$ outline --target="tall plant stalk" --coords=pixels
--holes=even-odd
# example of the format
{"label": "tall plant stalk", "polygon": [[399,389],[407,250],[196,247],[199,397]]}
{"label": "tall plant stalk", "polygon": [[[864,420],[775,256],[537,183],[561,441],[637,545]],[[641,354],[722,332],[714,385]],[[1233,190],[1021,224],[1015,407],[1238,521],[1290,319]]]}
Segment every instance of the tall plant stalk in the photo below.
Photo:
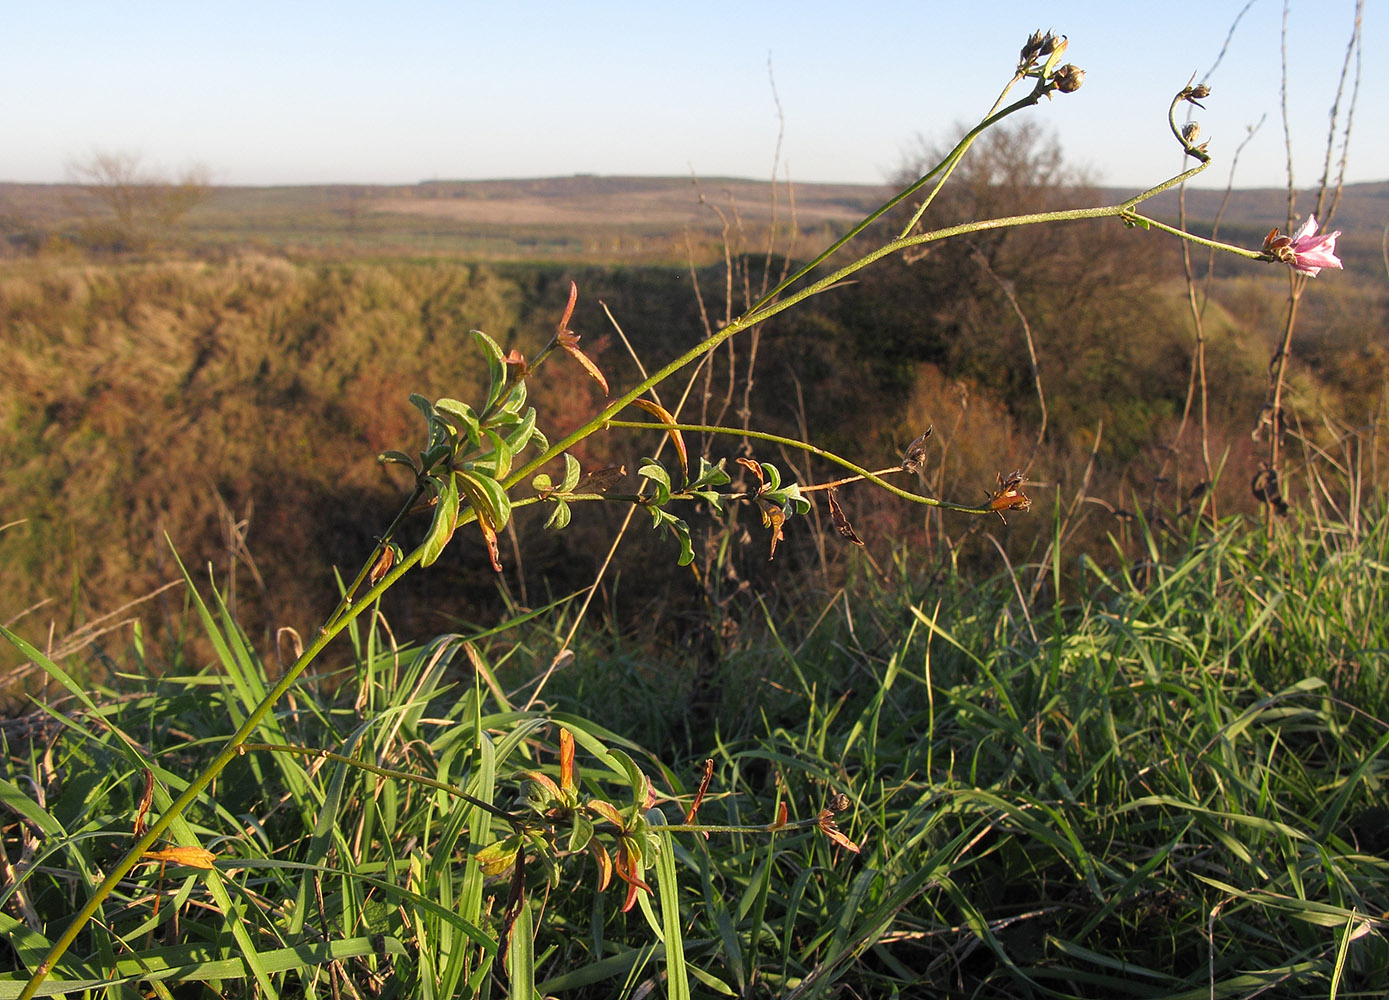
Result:
{"label": "tall plant stalk", "polygon": [[[429,438],[417,457],[393,451],[383,458],[413,468],[415,487],[308,647],[252,710],[214,757],[111,867],[36,968],[20,998],[32,997],[110,894],[246,746],[255,730],[329,644],[408,572],[433,563],[458,529],[473,524],[484,534],[496,563],[496,534],[508,524],[514,507],[550,503],[557,517],[572,502],[622,499],[644,508],[688,543],[688,528],[664,506],[696,497],[712,504],[744,498],[717,491],[729,478],[703,460],[697,473],[689,469],[680,433],[729,433],[814,452],[907,501],[928,507],[984,516],[1029,506],[1018,479],[999,477],[999,487],[985,503],[960,504],[900,489],[885,480],[883,475],[911,468],[907,458],[898,469],[871,471],[805,442],[759,434],[746,428],[680,423],[647,395],[670,378],[704,363],[721,345],[894,254],[968,234],[991,230],[1109,218],[1254,260],[1269,260],[1271,255],[1195,236],[1139,213],[1140,203],[1206,170],[1211,158],[1173,118],[1174,109],[1199,91],[1188,86],[1174,97],[1168,117],[1174,136],[1197,165],[1122,202],[1102,206],[980,220],[932,230],[918,230],[928,206],[980,133],[1007,117],[1080,85],[1081,71],[1060,61],[1066,40],[1038,32],[1023,49],[1017,71],[990,113],[937,165],[763,295],[746,312],[617,395],[595,415],[552,444],[535,426],[534,410],[524,409],[528,380],[557,350],[567,353],[607,388],[604,377],[578,347],[578,338],[566,327],[575,302],[573,294],[552,338],[533,359],[504,354],[485,334],[477,334],[491,377],[487,399],[476,409],[460,400],[411,398],[425,417]],[[677,485],[654,460],[640,470],[653,490],[621,498],[584,488],[569,450],[592,435],[619,426],[662,429],[680,452],[685,481]],[[846,263],[827,270],[831,258],[880,219],[934,183],[899,236]],[[784,519],[809,507],[802,493],[830,486],[783,484],[773,467],[750,462],[760,486],[752,497],[768,516]],[[407,551],[397,540],[409,514],[432,510],[431,528]],[[1028,78],[1037,81],[1028,96],[1002,107],[1010,88]],[[620,421],[621,412],[636,404],[659,421]],[[564,457],[564,483],[553,484],[542,469]],[[4,635],[31,659],[42,655],[7,630]],[[529,480],[536,494],[513,499],[512,492]]]}

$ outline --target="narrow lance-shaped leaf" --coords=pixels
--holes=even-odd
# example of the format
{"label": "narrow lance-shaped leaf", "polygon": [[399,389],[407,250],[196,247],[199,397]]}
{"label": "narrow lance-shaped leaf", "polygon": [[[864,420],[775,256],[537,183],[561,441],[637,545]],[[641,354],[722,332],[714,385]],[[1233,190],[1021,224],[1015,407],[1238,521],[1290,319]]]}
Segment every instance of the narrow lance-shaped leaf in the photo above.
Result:
{"label": "narrow lance-shaped leaf", "polygon": [[689,472],[688,453],[681,432],[675,427],[676,421],[672,414],[654,401],[643,399],[635,399],[632,404],[650,413],[663,423],[668,425],[668,434],[677,452],[685,481],[688,482]]}
{"label": "narrow lance-shaped leaf", "polygon": [[572,734],[561,726],[559,733],[560,757],[560,786],[567,796],[572,796],[577,787],[577,772],[575,764],[575,742]]}
{"label": "narrow lance-shaped leaf", "polygon": [[480,330],[474,330],[470,332],[478,344],[483,350],[489,371],[489,387],[485,410],[491,411],[494,405],[501,397],[507,385],[508,375],[504,355],[499,345],[489,336]]}
{"label": "narrow lance-shaped leaf", "polygon": [[203,870],[212,870],[217,855],[205,849],[195,846],[174,846],[166,848],[148,851],[141,855],[141,861],[156,861],[182,865]]}
{"label": "narrow lance-shaped leaf", "polygon": [[470,405],[459,400],[445,397],[437,400],[434,405],[438,411],[452,418],[470,443],[475,446],[480,440],[480,426],[478,417]]}
{"label": "narrow lance-shaped leaf", "polygon": [[502,572],[496,534],[508,522],[510,515],[510,501],[501,485],[496,480],[476,471],[459,470],[454,477],[459,489],[476,511],[478,524],[488,548],[490,562],[496,572]]}
{"label": "narrow lance-shaped leaf", "polygon": [[436,561],[451,538],[456,527],[459,508],[459,491],[454,476],[448,474],[442,481],[434,480],[437,491],[434,517],[424,544],[424,550],[420,563],[421,567],[427,567]]}

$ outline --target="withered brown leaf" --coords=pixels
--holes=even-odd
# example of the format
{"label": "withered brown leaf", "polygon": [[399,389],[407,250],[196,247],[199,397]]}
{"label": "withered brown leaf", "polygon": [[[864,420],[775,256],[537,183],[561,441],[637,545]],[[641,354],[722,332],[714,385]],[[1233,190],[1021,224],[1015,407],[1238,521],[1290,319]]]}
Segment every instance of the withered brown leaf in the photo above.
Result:
{"label": "withered brown leaf", "polygon": [[758,501],[764,525],[770,529],[771,533],[769,561],[774,559],[776,549],[779,542],[785,538],[781,528],[785,521],[785,515],[779,506],[765,501]]}
{"label": "withered brown leaf", "polygon": [[668,426],[668,434],[678,454],[683,474],[688,480],[688,453],[681,432],[675,427],[676,421],[674,416],[656,402],[645,399],[635,399],[631,404],[646,411]]}
{"label": "withered brown leaf", "polygon": [[865,544],[857,534],[848,520],[837,498],[838,488],[830,488],[827,493],[830,514],[835,527],[842,536],[852,543],[862,546]]}

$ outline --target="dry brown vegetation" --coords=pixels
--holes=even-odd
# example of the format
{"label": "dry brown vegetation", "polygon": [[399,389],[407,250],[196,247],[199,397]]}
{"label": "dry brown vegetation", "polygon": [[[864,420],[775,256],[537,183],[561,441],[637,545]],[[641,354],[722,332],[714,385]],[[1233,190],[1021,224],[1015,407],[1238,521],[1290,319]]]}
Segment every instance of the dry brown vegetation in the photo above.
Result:
{"label": "dry brown vegetation", "polygon": [[[0,482],[0,522],[18,522],[0,534],[0,621],[50,622],[57,637],[178,577],[169,542],[198,576],[207,563],[234,587],[240,621],[255,632],[308,627],[334,595],[332,567],[360,560],[404,486],[374,464],[381,449],[419,447],[409,392],[474,398],[482,369],[465,332],[476,327],[525,352],[543,342],[572,277],[582,292],[574,327],[616,386],[636,371],[598,307],[606,302],[648,365],[703,335],[687,269],[669,266],[483,265],[424,255],[365,257],[338,230],[323,230],[336,259],[245,249],[90,258],[64,247],[0,262],[0,327],[8,386],[0,399],[5,462]],[[1136,513],[1177,524],[1203,474],[1194,431],[1171,450],[1187,393],[1191,324],[1170,243],[1106,223],[996,233],[913,262],[895,261],[765,327],[755,365],[744,346],[718,353],[710,396],[740,402],[751,370],[754,426],[811,439],[873,467],[891,463],[927,423],[937,428],[927,488],[939,495],[975,502],[1001,472],[1030,463],[1040,509],[1003,526],[920,518],[887,499],[849,489],[843,498],[864,537],[912,539],[925,564],[994,557],[990,529],[1020,558],[1051,536],[1051,495],[1066,509],[1084,492],[1094,499],[1070,525],[1100,541]],[[1289,406],[1314,458],[1361,465],[1372,476],[1384,399],[1386,303],[1383,281],[1347,273],[1323,277],[1303,312]],[[1226,467],[1217,499],[1222,513],[1255,507],[1247,486],[1257,458],[1251,441],[1286,283],[1281,274],[1250,269],[1216,281],[1207,317],[1212,449]],[[507,559],[511,598],[534,604],[583,584],[601,556],[614,512],[585,511],[570,533],[543,536],[523,517],[525,562]],[[476,545],[464,544],[394,601],[405,630],[445,629],[461,618],[485,618],[499,595]],[[593,409],[595,391],[582,371],[550,365],[532,393],[548,432],[560,435]],[[617,617],[680,619],[664,600],[703,600],[723,584],[655,573],[648,568],[640,594]],[[215,200],[192,215],[264,227],[277,197],[283,213],[271,220],[310,238],[303,193],[232,193],[262,206],[239,217]],[[963,184],[964,200],[940,206],[945,215],[1024,210],[1056,189]],[[717,318],[759,284],[762,255],[737,255],[732,286],[717,265],[700,272],[707,308]],[[846,554],[795,530],[777,562],[781,580],[798,564],[833,573]],[[570,205],[630,195],[552,191],[510,182],[478,204]],[[458,214],[470,198],[442,185],[403,216],[374,212],[401,195],[361,195],[358,219],[427,217],[438,205]],[[1046,439],[1032,457],[1041,414],[1022,328],[998,278],[1006,279],[1034,339],[1047,414]],[[631,462],[651,441],[588,441],[584,463]],[[801,221],[813,202],[823,225],[852,210],[850,192],[823,192],[820,201],[796,193]],[[170,593],[140,611],[151,625],[180,621],[181,602]],[[824,478],[829,470],[762,449],[758,456],[808,479]],[[751,542],[728,588],[765,569],[765,549]],[[659,541],[646,531],[634,539],[637,566]],[[625,203],[660,205],[665,186]],[[742,239],[751,247],[756,212],[747,208]],[[665,250],[682,239],[663,221]],[[1372,441],[1369,451],[1350,454],[1350,440]],[[524,225],[489,238],[514,241]]]}

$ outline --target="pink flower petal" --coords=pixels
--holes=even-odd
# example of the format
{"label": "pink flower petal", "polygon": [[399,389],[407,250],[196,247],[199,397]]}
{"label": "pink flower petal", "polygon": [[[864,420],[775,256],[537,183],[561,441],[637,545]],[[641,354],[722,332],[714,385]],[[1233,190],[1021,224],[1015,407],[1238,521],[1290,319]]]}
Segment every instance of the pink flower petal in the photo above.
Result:
{"label": "pink flower petal", "polygon": [[1291,257],[1290,263],[1294,270],[1314,276],[1323,268],[1342,268],[1342,263],[1335,255],[1336,240],[1341,234],[1340,230],[1326,235],[1317,236],[1317,223],[1314,216],[1309,216],[1307,220],[1293,235],[1290,247]]}

